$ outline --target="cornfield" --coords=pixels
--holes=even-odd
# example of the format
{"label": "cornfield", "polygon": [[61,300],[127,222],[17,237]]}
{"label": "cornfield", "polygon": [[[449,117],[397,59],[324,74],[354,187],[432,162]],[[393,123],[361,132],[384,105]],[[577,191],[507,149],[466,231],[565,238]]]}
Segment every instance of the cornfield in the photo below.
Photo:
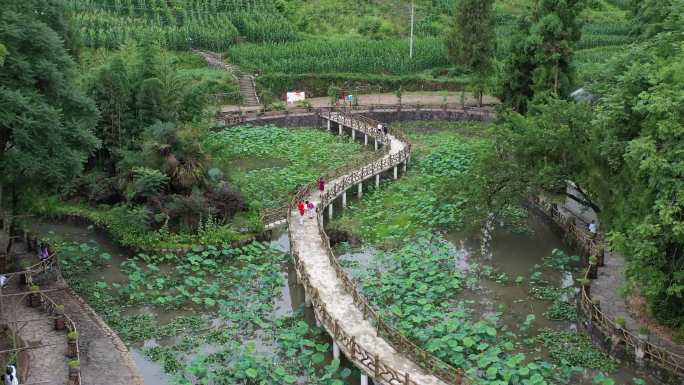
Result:
{"label": "cornfield", "polygon": [[253,42],[285,42],[297,39],[295,28],[273,8],[273,3],[265,0],[72,0],[67,0],[68,9],[72,11],[71,17],[85,44],[92,47],[116,47],[128,39],[137,39],[146,36],[159,40],[171,49],[201,48],[222,51],[242,40]]}
{"label": "cornfield", "polygon": [[409,59],[409,43],[405,40],[384,40],[376,41],[356,39],[334,40],[313,40],[276,44],[255,45],[251,44],[235,46],[228,51],[228,57],[243,69],[265,73],[290,73],[294,74],[311,73],[364,73],[401,75],[415,73],[428,69],[448,65],[445,47],[442,39],[434,38],[417,39],[414,48],[414,59]]}

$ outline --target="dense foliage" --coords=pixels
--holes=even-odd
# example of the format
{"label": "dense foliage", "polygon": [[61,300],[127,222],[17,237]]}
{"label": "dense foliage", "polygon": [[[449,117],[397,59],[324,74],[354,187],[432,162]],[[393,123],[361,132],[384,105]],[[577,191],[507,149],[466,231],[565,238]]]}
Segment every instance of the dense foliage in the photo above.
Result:
{"label": "dense foliage", "polygon": [[277,12],[270,1],[244,1],[236,0],[216,2],[187,0],[170,2],[161,2],[149,0],[139,1],[130,0],[113,2],[100,0],[65,0],[73,15],[73,22],[84,44],[91,47],[116,48],[129,39],[138,40],[151,37],[164,43],[167,48],[180,50],[199,48],[221,51],[226,49],[243,37],[252,42],[281,42],[296,39],[294,27]]}
{"label": "dense foliage", "polygon": [[449,56],[454,63],[463,67],[468,71],[474,73],[472,82],[481,103],[483,94],[493,71],[496,38],[495,29],[495,20],[493,8],[494,0],[461,0],[456,2],[455,19],[446,42]]}
{"label": "dense foliage", "polygon": [[[502,132],[500,142],[530,172],[527,176],[530,183],[552,191],[563,192],[568,179],[576,181],[596,207],[600,209],[604,230],[610,232],[613,245],[625,254],[628,260],[627,273],[633,288],[648,299],[652,313],[661,321],[676,328],[684,328],[684,282],[681,277],[682,263],[682,207],[680,198],[683,190],[681,163],[684,81],[682,77],[684,58],[681,33],[666,30],[631,47],[605,68],[604,79],[592,87],[600,98],[595,105],[581,105],[552,98],[533,104],[527,116],[509,115],[506,119],[508,129]],[[660,26],[681,26],[682,6],[671,5],[657,22]],[[647,25],[642,28],[648,34],[652,29]]]}
{"label": "dense foliage", "polygon": [[[76,85],[76,65],[65,43],[71,44],[71,30],[65,19],[61,8],[53,1],[3,2],[0,17],[0,42],[2,42],[0,72],[0,214],[8,204],[11,211],[15,208],[18,196],[32,185],[49,192],[55,186],[68,182],[82,171],[86,160],[99,144],[93,132],[98,115],[94,103]],[[44,12],[36,13],[36,7],[40,7]]]}
{"label": "dense foliage", "polygon": [[391,40],[373,41],[358,39],[310,40],[280,44],[258,45],[240,45],[230,49],[228,55],[235,63],[248,70],[269,73],[313,73],[346,72],[391,74],[409,74],[436,67],[443,67],[447,65],[445,50],[441,40],[433,38],[426,38],[415,41],[415,57],[411,60],[408,55],[409,48],[408,41],[395,39]]}
{"label": "dense foliage", "polygon": [[515,34],[504,70],[502,89],[500,95],[503,102],[508,106],[523,113],[527,110],[527,104],[534,96],[547,93],[564,97],[570,93],[574,84],[574,69],[572,65],[572,55],[575,43],[579,41],[582,32],[577,18],[584,4],[583,0],[575,0],[559,2],[554,0],[544,0],[537,3],[530,16],[520,20]]}

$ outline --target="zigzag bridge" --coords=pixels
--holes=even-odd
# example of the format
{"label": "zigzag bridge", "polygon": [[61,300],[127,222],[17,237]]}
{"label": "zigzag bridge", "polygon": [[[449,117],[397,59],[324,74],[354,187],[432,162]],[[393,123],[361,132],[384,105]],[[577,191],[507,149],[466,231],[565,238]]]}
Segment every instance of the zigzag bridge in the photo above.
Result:
{"label": "zigzag bridge", "polygon": [[[389,134],[377,129],[378,121],[356,114],[338,111],[318,114],[328,130],[336,130],[340,135],[350,131],[352,138],[362,134],[366,145],[373,139],[375,151],[372,159],[364,163],[351,166],[329,179],[324,192],[320,193],[313,183],[301,189],[293,198],[287,211],[287,220],[291,253],[295,263],[298,281],[305,287],[307,305],[313,306],[317,321],[332,335],[334,357],[338,358],[341,352],[362,371],[361,385],[367,385],[370,376],[376,384],[399,385],[438,385],[471,383],[460,369],[454,368],[418,346],[385,322],[368,301],[352,279],[346,273],[334,255],[324,228],[325,211],[332,218],[334,201],[341,196],[341,207],[346,207],[348,190],[356,187],[358,196],[362,196],[364,180],[379,186],[381,174],[391,172],[393,179],[398,179],[400,167],[405,173],[411,158],[411,143],[399,132]],[[308,200],[316,203],[318,213],[313,220],[308,219],[299,224],[296,202]],[[488,110],[473,110],[466,116],[470,119],[483,120],[490,118]]]}

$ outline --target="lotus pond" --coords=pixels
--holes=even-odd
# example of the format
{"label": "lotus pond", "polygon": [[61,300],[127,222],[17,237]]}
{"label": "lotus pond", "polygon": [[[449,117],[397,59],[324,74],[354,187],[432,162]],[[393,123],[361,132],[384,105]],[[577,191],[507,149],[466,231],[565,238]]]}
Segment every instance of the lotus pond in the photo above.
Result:
{"label": "lotus pond", "polygon": [[[487,141],[484,125],[440,123],[426,127],[418,123],[403,126],[416,146],[415,162],[405,177],[368,191],[362,200],[350,200],[349,209],[328,225],[364,240],[361,246],[338,245],[336,250],[351,274],[358,280],[367,296],[391,324],[442,359],[464,369],[481,384],[645,384],[651,381],[597,351],[585,335],[576,334],[573,277],[580,264],[543,220],[516,206],[507,207],[494,229],[488,251],[481,248],[481,233],[469,223],[469,197],[461,188],[472,161]],[[116,247],[94,229],[80,225],[42,223],[38,227],[61,250],[64,277],[119,334],[129,346],[147,384],[355,384],[359,376],[349,363],[332,360],[330,338],[316,326],[310,310],[302,306],[303,290],[296,282],[287,255],[287,234],[275,234],[272,242],[254,242],[242,247],[196,246],[183,258],[172,254],[133,254]],[[285,155],[262,160],[250,171],[250,163],[240,163],[240,154],[225,157],[234,161],[236,177],[255,187],[254,192],[267,188],[257,176],[249,183],[251,171],[281,167]],[[310,180],[321,170],[312,166],[295,173],[297,179],[313,169]],[[262,202],[277,202],[279,192]],[[253,127],[239,135],[254,135]],[[283,182],[283,194],[289,187]]]}
{"label": "lotus pond", "polygon": [[473,199],[463,187],[467,182],[468,170],[487,140],[487,124],[417,123],[399,125],[409,136],[417,149],[414,164],[406,176],[349,203],[349,209],[327,226],[350,235],[349,239],[362,241],[361,245],[338,244],[336,253],[350,273],[357,279],[368,298],[391,324],[417,343],[452,365],[465,368],[468,376],[483,384],[651,384],[649,378],[621,365],[595,348],[587,336],[577,332],[574,277],[579,273],[580,258],[564,245],[548,222],[518,204],[505,207],[489,236],[493,240],[484,247],[482,229],[471,225],[472,210],[469,206]]}
{"label": "lotus pond", "polygon": [[279,232],[273,242],[254,242],[239,248],[197,247],[185,256],[132,254],[120,249],[91,227],[75,224],[40,223],[35,228],[47,235],[60,253],[62,270],[67,281],[94,308],[131,348],[132,355],[148,385],[185,384],[305,384],[339,385],[347,383],[355,370],[331,357],[331,342],[326,333],[316,327],[312,311],[303,306],[304,290],[297,283],[286,253],[287,235]]}

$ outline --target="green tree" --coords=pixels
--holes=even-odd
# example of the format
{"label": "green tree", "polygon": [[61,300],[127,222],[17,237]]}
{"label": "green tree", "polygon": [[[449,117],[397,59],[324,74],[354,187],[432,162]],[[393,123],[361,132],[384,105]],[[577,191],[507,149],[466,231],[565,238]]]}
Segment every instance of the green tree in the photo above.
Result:
{"label": "green tree", "polygon": [[573,46],[581,38],[581,27],[576,19],[584,6],[584,0],[541,0],[536,2],[530,16],[519,21],[517,30],[512,40],[511,49],[508,55],[500,97],[506,105],[522,113],[526,113],[529,101],[537,95],[548,93],[561,97],[567,97],[574,83],[574,71],[572,65]]}
{"label": "green tree", "polygon": [[148,78],[143,81],[140,86],[136,98],[137,115],[140,127],[146,127],[151,125],[157,121],[163,120],[164,116],[162,112],[164,108],[163,101],[163,85],[159,79],[155,78]]}
{"label": "green tree", "polygon": [[515,113],[504,115],[504,126],[497,132],[497,147],[506,149],[528,174],[520,173],[529,180],[531,186],[558,192],[565,191],[565,180],[577,181],[590,201],[584,203],[600,209],[602,228],[611,235],[612,246],[623,252],[627,260],[627,276],[632,287],[647,299],[652,312],[661,322],[684,331],[684,184],[683,152],[684,144],[684,44],[681,34],[665,31],[631,47],[605,69],[603,81],[594,86],[600,97],[597,105],[570,102],[554,97],[535,98],[525,116]]}
{"label": "green tree", "polygon": [[6,47],[2,44],[0,42],[0,66],[3,66],[7,52],[7,51]]}
{"label": "green tree", "polygon": [[[40,0],[3,1],[0,17],[0,38],[7,52],[0,76],[0,165],[0,205],[6,207],[2,194],[4,186],[10,186],[12,195],[16,197],[22,190],[33,184],[43,189],[60,185],[78,175],[82,171],[85,161],[99,143],[92,131],[97,118],[97,111],[94,103],[83,94],[76,85],[76,65],[64,46],[64,42],[68,37],[60,2]],[[9,199],[12,211],[15,200]]]}
{"label": "green tree", "polygon": [[101,112],[101,118],[98,125],[98,135],[104,144],[106,152],[110,154],[118,149],[124,147],[125,143],[134,138],[129,131],[135,124],[135,115],[132,106],[134,87],[131,80],[131,75],[127,64],[120,55],[116,55],[110,62],[99,68],[91,81],[91,88],[89,93],[96,102]]}
{"label": "green tree", "polygon": [[449,56],[453,63],[462,67],[473,74],[473,87],[478,97],[479,105],[482,106],[482,98],[493,71],[493,63],[495,51],[496,36],[495,31],[495,17],[493,8],[494,0],[457,0],[455,4],[455,16],[446,41]]}
{"label": "green tree", "polygon": [[661,32],[677,30],[680,28],[684,11],[684,2],[673,0],[640,0],[630,2],[630,8],[634,18],[634,24],[633,33],[647,37],[653,36]]}

